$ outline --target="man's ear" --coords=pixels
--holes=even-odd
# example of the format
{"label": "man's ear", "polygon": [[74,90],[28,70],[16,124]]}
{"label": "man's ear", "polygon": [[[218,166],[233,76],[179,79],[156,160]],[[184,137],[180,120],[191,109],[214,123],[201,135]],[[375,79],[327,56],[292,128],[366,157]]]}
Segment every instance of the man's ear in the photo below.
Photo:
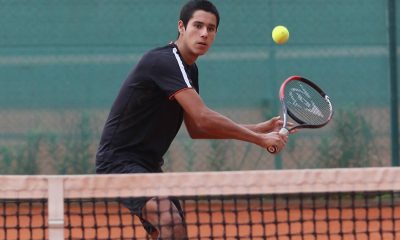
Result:
{"label": "man's ear", "polygon": [[178,31],[181,35],[183,33],[185,29],[184,24],[182,20],[179,20],[178,23]]}

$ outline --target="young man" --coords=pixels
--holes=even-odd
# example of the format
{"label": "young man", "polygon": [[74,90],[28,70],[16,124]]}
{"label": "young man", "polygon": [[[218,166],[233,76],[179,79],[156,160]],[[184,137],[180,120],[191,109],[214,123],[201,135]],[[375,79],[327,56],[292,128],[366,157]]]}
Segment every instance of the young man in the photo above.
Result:
{"label": "young man", "polygon": [[[152,50],[144,55],[124,83],[112,107],[102,134],[96,161],[96,173],[149,173],[162,172],[163,157],[177,133],[183,121],[191,137],[195,139],[199,138],[216,139],[236,139],[256,144],[264,148],[274,145],[280,150],[285,146],[288,137],[277,134],[283,122],[277,117],[265,122],[254,125],[244,125],[238,124],[226,117],[208,108],[199,95],[198,70],[195,62],[199,56],[204,55],[211,46],[215,38],[219,23],[219,14],[215,6],[207,0],[190,0],[181,10],[178,26],[179,36],[175,42],[163,47]],[[186,231],[181,206],[176,199],[153,197],[127,200],[124,204],[129,207],[132,213],[138,215],[147,231],[156,239],[186,239]]]}

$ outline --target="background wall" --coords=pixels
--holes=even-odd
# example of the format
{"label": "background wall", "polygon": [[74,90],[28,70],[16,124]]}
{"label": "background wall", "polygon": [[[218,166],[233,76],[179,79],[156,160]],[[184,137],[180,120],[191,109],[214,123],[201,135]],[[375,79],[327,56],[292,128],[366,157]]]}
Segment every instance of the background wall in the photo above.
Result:
{"label": "background wall", "polygon": [[[278,89],[282,81],[292,75],[301,75],[317,82],[330,96],[335,108],[334,120],[325,128],[300,132],[290,138],[290,144],[281,155],[275,157],[256,146],[237,141],[191,140],[183,126],[166,157],[166,171],[187,171],[292,168],[354,167],[361,166],[388,166],[393,164],[393,154],[398,148],[391,149],[393,134],[390,121],[399,121],[391,115],[391,104],[398,105],[398,100],[391,102],[391,82],[390,67],[394,60],[390,58],[390,37],[399,33],[398,20],[389,23],[389,1],[363,0],[334,0],[330,1],[312,0],[214,0],[222,18],[215,43],[207,55],[198,59],[201,95],[209,106],[239,122],[256,123],[279,114]],[[147,50],[166,44],[177,37],[177,22],[183,0],[38,0],[0,0],[0,108],[0,174],[67,174],[92,173],[94,169],[94,157],[102,128],[112,103],[125,77]],[[270,35],[274,25],[286,25],[290,32],[290,40],[285,46],[274,45]],[[400,12],[397,5],[393,12]]]}

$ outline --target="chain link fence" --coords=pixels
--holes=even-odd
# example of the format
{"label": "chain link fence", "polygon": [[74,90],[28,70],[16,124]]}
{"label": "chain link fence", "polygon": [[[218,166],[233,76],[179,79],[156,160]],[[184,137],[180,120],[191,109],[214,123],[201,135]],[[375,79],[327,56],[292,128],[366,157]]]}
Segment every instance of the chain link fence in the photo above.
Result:
{"label": "chain link fence", "polygon": [[[313,168],[386,166],[392,165],[391,130],[391,104],[397,104],[391,97],[388,14],[388,1],[364,0],[248,0],[214,0],[222,17],[216,40],[208,54],[198,60],[200,75],[200,92],[208,106],[241,123],[258,123],[279,114],[278,88],[283,80],[292,75],[300,75],[316,81],[330,96],[335,108],[334,120],[324,129],[302,131],[292,136],[285,151],[276,157],[257,146],[238,141],[226,140],[191,140],[183,126],[165,157],[165,168],[169,171],[187,171]],[[178,16],[183,0],[13,0],[0,0],[0,35],[0,174],[77,174],[94,172],[94,158],[101,131],[112,103],[124,79],[143,54],[149,49],[163,45],[176,38]],[[290,39],[287,44],[279,46],[272,43],[271,30],[276,25],[285,25],[290,30]],[[400,33],[398,27],[391,33]],[[399,3],[394,10],[399,13]]]}

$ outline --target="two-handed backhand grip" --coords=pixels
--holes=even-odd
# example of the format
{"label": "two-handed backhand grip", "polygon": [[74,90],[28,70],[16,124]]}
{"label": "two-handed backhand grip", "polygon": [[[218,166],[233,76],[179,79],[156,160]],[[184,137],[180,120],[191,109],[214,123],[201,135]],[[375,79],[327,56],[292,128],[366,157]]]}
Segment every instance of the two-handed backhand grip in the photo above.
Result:
{"label": "two-handed backhand grip", "polygon": [[[278,147],[275,145],[268,147],[267,149],[269,153],[274,154],[278,151]],[[287,135],[289,132],[290,131],[286,128],[281,128],[279,132],[280,135]]]}

